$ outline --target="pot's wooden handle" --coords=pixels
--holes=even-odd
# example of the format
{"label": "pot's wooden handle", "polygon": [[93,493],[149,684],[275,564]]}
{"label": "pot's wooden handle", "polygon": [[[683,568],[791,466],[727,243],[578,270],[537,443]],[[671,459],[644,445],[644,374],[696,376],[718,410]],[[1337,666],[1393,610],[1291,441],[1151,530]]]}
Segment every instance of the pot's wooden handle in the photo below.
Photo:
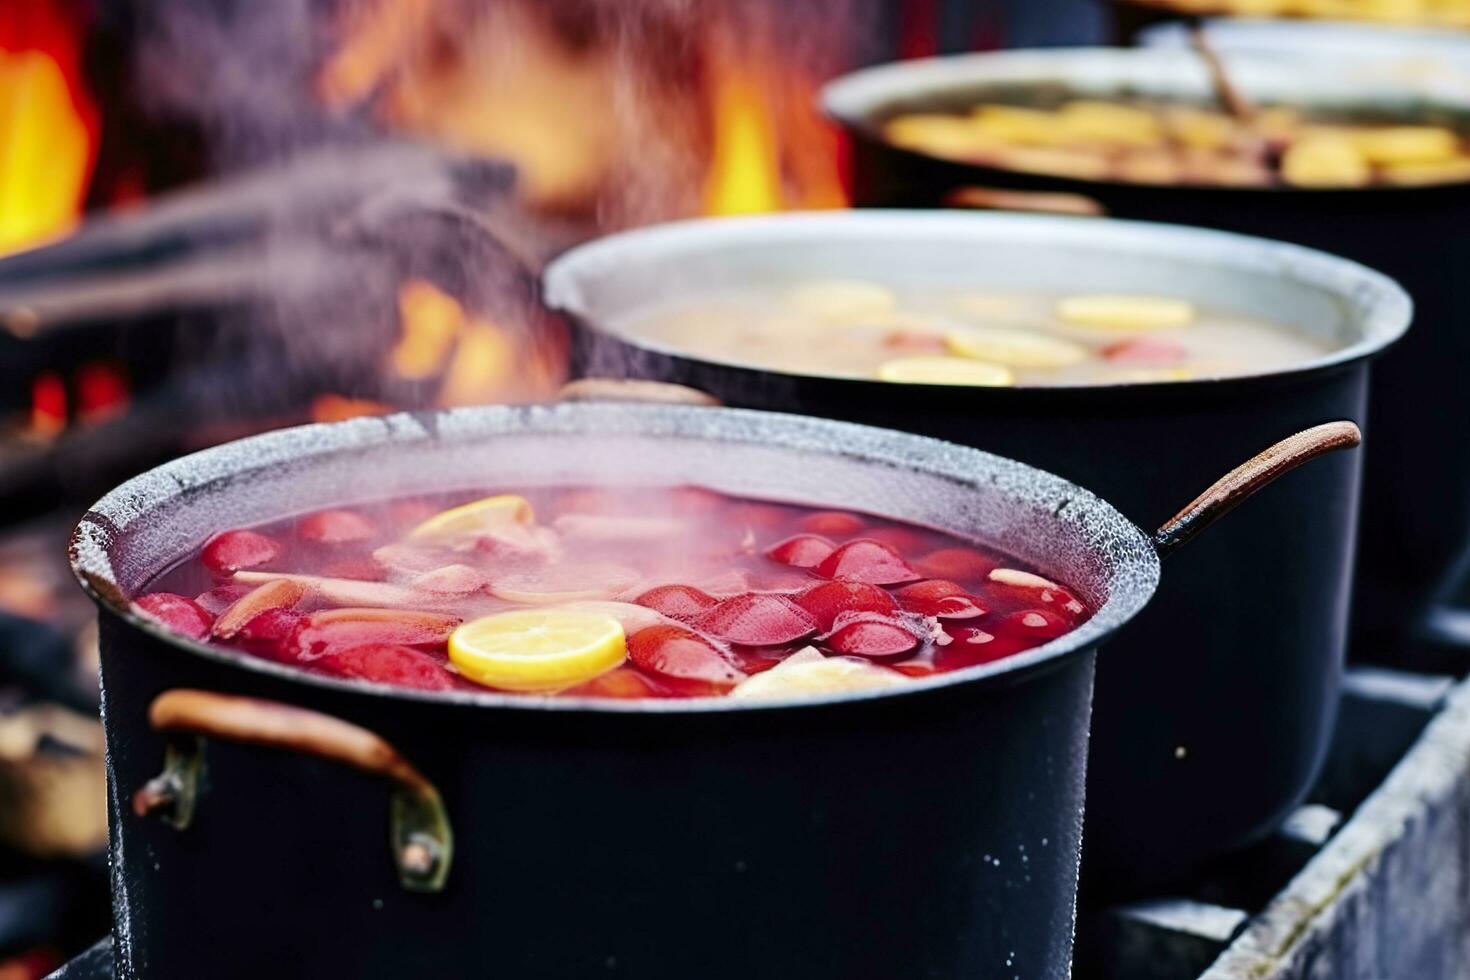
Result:
{"label": "pot's wooden handle", "polygon": [[[319,712],[277,702],[189,689],[174,689],[159,695],[149,707],[149,722],[156,731],[172,735],[192,735],[304,754],[340,763],[387,780],[393,787],[391,802],[391,846],[401,885],[413,891],[440,891],[445,885],[452,855],[453,836],[440,794],[430,781],[391,744],[365,728]],[[171,746],[164,772],[133,794],[132,805],[137,816],[163,812],[180,830],[187,826],[197,801],[202,743],[196,740],[193,753]]]}
{"label": "pot's wooden handle", "polygon": [[586,378],[567,382],[560,391],[559,400],[564,402],[607,401],[714,406],[722,404],[714,396],[695,388],[677,384],[649,380],[604,378]]}
{"label": "pot's wooden handle", "polygon": [[977,186],[963,186],[946,193],[943,203],[945,207],[987,210],[997,210],[1095,217],[1106,216],[1106,210],[1102,203],[1093,198],[1076,193],[1027,191]]}
{"label": "pot's wooden handle", "polygon": [[1223,476],[1158,529],[1153,539],[1160,556],[1167,556],[1263,487],[1308,461],[1332,451],[1354,448],[1361,443],[1361,431],[1352,421],[1338,421],[1317,426],[1295,434],[1273,445]]}

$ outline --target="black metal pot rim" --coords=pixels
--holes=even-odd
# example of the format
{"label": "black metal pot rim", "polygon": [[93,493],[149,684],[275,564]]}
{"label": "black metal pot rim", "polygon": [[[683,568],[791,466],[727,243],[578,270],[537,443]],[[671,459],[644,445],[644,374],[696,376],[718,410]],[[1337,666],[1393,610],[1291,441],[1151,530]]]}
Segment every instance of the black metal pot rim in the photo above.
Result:
{"label": "black metal pot rim", "polygon": [[[1283,185],[1241,186],[1186,182],[1167,184],[1076,177],[958,160],[891,144],[877,118],[885,108],[897,102],[922,103],[925,98],[1001,84],[1072,85],[1083,95],[1101,96],[1144,80],[1153,81],[1159,91],[1199,101],[1213,100],[1205,67],[1194,52],[1163,45],[1143,48],[1074,47],[1058,49],[1023,49],[950,55],[880,64],[846,74],[824,85],[819,98],[824,111],[831,118],[864,137],[898,151],[945,164],[1116,189],[1141,189],[1163,193],[1213,193],[1244,198],[1264,194],[1288,194],[1324,198],[1334,195],[1421,195],[1465,186],[1466,181],[1418,185],[1374,185],[1354,188]],[[1354,81],[1331,69],[1324,56],[1285,61],[1250,51],[1226,51],[1234,79],[1249,94],[1259,97],[1256,85],[1278,86],[1283,100],[1299,104],[1348,105],[1402,113],[1406,104],[1470,113],[1470,100],[1450,86],[1418,86],[1376,77]]]}
{"label": "black metal pot rim", "polygon": [[906,390],[962,392],[966,398],[1012,400],[1028,398],[1055,399],[1071,394],[1092,395],[1114,391],[1163,390],[1245,385],[1258,380],[1293,378],[1333,370],[1380,353],[1402,337],[1412,320],[1413,301],[1393,279],[1360,263],[1302,246],[1224,231],[1151,222],[1059,216],[887,209],[858,209],[696,219],[666,223],[609,235],[570,249],[550,263],[543,274],[543,298],[548,306],[634,347],[681,359],[754,371],[780,377],[866,386],[885,383],[872,378],[798,373],[698,355],[679,348],[634,337],[609,325],[580,286],[582,282],[634,265],[676,268],[681,254],[755,243],[784,244],[863,236],[873,238],[879,247],[901,248],[906,242],[955,244],[1000,239],[1021,245],[1052,244],[1089,247],[1111,256],[1187,258],[1233,270],[1285,278],[1332,292],[1357,310],[1360,339],[1321,357],[1273,371],[1183,380],[1056,386],[972,387],[905,385]]}
{"label": "black metal pot rim", "polygon": [[[85,514],[71,536],[69,555],[73,573],[88,596],[131,626],[189,654],[304,686],[349,694],[485,708],[650,715],[783,710],[915,696],[971,684],[1003,685],[1049,669],[1095,645],[1129,621],[1149,601],[1159,582],[1159,559],[1148,536],[1104,500],[1063,478],[1003,457],[929,438],[851,423],[751,410],[658,405],[563,404],[483,407],[391,415],[293,427],[243,439],[181,457],[120,484]],[[389,443],[474,441],[517,433],[573,434],[595,418],[635,427],[638,433],[676,432],[729,440],[743,427],[784,434],[791,448],[836,452],[890,466],[914,469],[1020,499],[1039,498],[1063,511],[1057,517],[1088,529],[1096,547],[1109,554],[1111,595],[1089,620],[1068,634],[1031,650],[987,664],[924,678],[909,678],[903,686],[828,696],[747,701],[725,698],[612,700],[583,697],[531,697],[493,692],[422,692],[374,683],[333,679],[185,637],[135,612],[116,579],[110,556],[115,534],[163,506],[218,481],[285,464],[332,458]]]}

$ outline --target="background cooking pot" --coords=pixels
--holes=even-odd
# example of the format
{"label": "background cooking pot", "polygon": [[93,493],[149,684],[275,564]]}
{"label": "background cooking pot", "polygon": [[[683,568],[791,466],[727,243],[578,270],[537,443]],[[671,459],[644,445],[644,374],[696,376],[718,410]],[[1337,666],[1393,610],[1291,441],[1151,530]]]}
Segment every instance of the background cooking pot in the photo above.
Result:
{"label": "background cooking pot", "polygon": [[[868,211],[681,223],[616,235],[573,250],[547,268],[545,298],[574,320],[580,369],[593,374],[627,373],[690,384],[733,404],[851,419],[934,435],[1019,458],[1096,488],[1139,522],[1152,522],[1173,510],[1177,488],[1208,484],[1223,458],[1243,458],[1290,429],[1364,415],[1368,359],[1404,332],[1409,301],[1391,281],[1358,265],[1300,248],[1214,232],[1075,218]],[[1289,487],[1252,503],[1172,566],[1159,598],[1114,645],[1099,680],[1088,801],[1088,875],[1098,886],[1127,891],[1186,873],[1193,863],[1266,833],[1301,800],[1322,758],[1333,721],[1344,642],[1359,476],[1356,453],[1292,474]],[[753,284],[765,286],[828,276],[870,278],[894,284],[1075,292],[1161,292],[1184,295],[1204,304],[1282,320],[1342,345],[1336,352],[1292,371],[1226,380],[1065,388],[952,388],[794,375],[708,360],[630,340],[624,325],[656,305]]]}
{"label": "background cooking pot", "polygon": [[[75,572],[101,605],[102,672],[109,754],[116,947],[123,977],[404,976],[584,977],[615,970],[635,977],[752,977],[772,969],[800,976],[1067,976],[1070,956],[1094,648],[1148,600],[1159,570],[1149,539],[1083,488],[1017,463],[920,437],[792,416],[679,406],[561,405],[390,417],[284,431],[189,456],[122,485],[84,518],[72,543]],[[775,703],[534,699],[487,692],[433,695],[328,679],[186,640],[132,613],[125,597],[219,529],[354,501],[485,485],[698,484],[729,493],[870,511],[988,541],[1076,587],[1099,611],[1066,637],[1007,660],[884,692]]]}
{"label": "background cooking pot", "polygon": [[[939,206],[961,187],[1077,196],[1111,216],[1209,226],[1304,244],[1356,259],[1399,280],[1413,297],[1420,326],[1375,369],[1372,430],[1365,460],[1364,512],[1354,613],[1357,646],[1364,656],[1396,658],[1406,638],[1470,643],[1470,633],[1448,636],[1442,625],[1455,621],[1438,610],[1460,587],[1451,570],[1470,545],[1470,427],[1455,424],[1467,411],[1462,374],[1470,359],[1470,296],[1462,272],[1470,262],[1470,183],[1358,189],[1255,188],[1133,184],[1060,178],[941,160],[890,145],[883,138],[879,121],[899,109],[956,107],[987,96],[1020,101],[1116,95],[1214,102],[1209,77],[1198,55],[1180,50],[1075,49],[994,53],[894,64],[855,73],[828,86],[824,104],[854,140],[854,194],[857,204],[882,206]],[[1386,61],[1361,58],[1287,57],[1226,57],[1233,83],[1255,102],[1385,113],[1400,117],[1462,126],[1470,112],[1470,97],[1451,71],[1395,82]],[[1436,53],[1420,65],[1443,61]]]}

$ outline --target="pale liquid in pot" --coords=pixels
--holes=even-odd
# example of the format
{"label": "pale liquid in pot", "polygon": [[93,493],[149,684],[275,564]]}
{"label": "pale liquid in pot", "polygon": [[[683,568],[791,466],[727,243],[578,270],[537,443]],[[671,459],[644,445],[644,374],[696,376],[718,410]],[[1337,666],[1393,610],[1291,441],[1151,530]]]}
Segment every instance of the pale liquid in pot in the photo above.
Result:
{"label": "pale liquid in pot", "polygon": [[1315,360],[1335,349],[1332,344],[1285,325],[1163,296],[1050,294],[947,288],[894,288],[880,283],[845,279],[822,279],[713,291],[645,309],[610,326],[639,344],[702,359],[798,374],[925,383],[995,386],[1068,386],[1173,381],[1275,372]]}

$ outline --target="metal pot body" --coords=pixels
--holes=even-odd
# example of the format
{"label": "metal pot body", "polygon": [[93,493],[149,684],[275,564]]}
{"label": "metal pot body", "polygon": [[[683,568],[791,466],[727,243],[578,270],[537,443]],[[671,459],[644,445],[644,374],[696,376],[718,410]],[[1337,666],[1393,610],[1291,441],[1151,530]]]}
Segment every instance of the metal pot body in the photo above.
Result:
{"label": "metal pot body", "polygon": [[[111,785],[115,929],[120,975],[133,978],[294,976],[751,977],[774,969],[814,977],[999,975],[1054,978],[1069,975],[1094,648],[1148,599],[1158,568],[1147,539],[1107,505],[1064,480],[957,446],[845,424],[725,410],[568,405],[555,409],[494,409],[293,430],[205,452],[140,478],[106,498],[78,529],[73,561],[101,604],[104,695]],[[468,694],[436,697],[327,680],[169,637],[133,616],[119,597],[186,551],[226,514],[233,525],[341,501],[483,484],[487,473],[507,485],[579,484],[598,478],[633,484],[697,483],[722,491],[884,512],[994,541],[1075,582],[1101,609],[1073,635],[1009,661],[917,683],[895,695],[812,699],[749,709],[734,702],[606,702]],[[159,771],[167,741],[149,727],[148,705],[177,687],[219,691],[306,707],[372,730],[418,766],[441,793],[456,835],[447,884],[437,895],[403,891],[390,863],[388,806],[379,780],[309,756],[209,739],[203,750],[206,782],[187,830],[132,812],[127,800]]]}
{"label": "metal pot body", "polygon": [[[1470,249],[1462,230],[1470,219],[1470,184],[1354,191],[1149,186],[1079,181],[938,160],[888,145],[871,122],[885,105],[916,104],[924,85],[934,85],[942,103],[997,88],[1075,87],[1093,94],[1121,89],[1200,99],[1206,84],[1195,56],[1178,50],[984,55],[927,65],[928,77],[918,81],[886,68],[828,100],[854,137],[854,195],[859,205],[937,207],[957,188],[976,186],[1084,195],[1115,217],[1211,227],[1294,242],[1348,257],[1388,274],[1408,289],[1420,325],[1375,367],[1372,389],[1373,421],[1365,457],[1364,508],[1354,609],[1354,644],[1361,654],[1381,659],[1411,639],[1435,642],[1436,607],[1464,588],[1454,573],[1470,547],[1470,428],[1456,422],[1467,414],[1461,368],[1470,361],[1470,291],[1463,282]],[[1391,61],[1374,59],[1324,66],[1320,52],[1314,57],[1231,58],[1235,78],[1247,95],[1267,101],[1275,94],[1294,104],[1355,105],[1402,110],[1419,103],[1434,104],[1438,116],[1463,117],[1470,105],[1451,80],[1463,76],[1463,68],[1420,73],[1413,84]]]}
{"label": "metal pot body", "polygon": [[[1407,302],[1393,286],[1368,270],[1303,250],[1210,233],[1074,219],[868,212],[825,217],[768,219],[728,233],[698,227],[629,235],[571,254],[548,272],[548,298],[577,314],[584,368],[598,374],[629,365],[636,372],[699,387],[731,403],[863,421],[932,435],[1020,458],[1095,487],[1145,527],[1159,524],[1231,465],[1298,428],[1337,418],[1364,420],[1368,356],[1399,333],[1407,319]],[[1351,453],[1297,471],[1173,559],[1158,600],[1112,644],[1097,684],[1086,840],[1088,883],[1123,893],[1156,886],[1214,855],[1267,833],[1301,801],[1323,758],[1334,717],[1347,620],[1361,462]],[[705,269],[727,271],[754,262],[796,275],[884,275],[902,282],[906,270],[919,270],[932,282],[1002,283],[1011,288],[1062,282],[1083,292],[1094,282],[1124,292],[1163,281],[1205,302],[1233,296],[1295,312],[1327,329],[1313,304],[1330,294],[1356,342],[1334,363],[1280,376],[1209,382],[1081,388],[963,389],[780,375],[635,346],[598,319],[602,299],[613,322],[627,314],[620,301],[650,284],[639,281],[648,259],[652,268],[680,267],[677,289],[699,288]],[[622,254],[616,294],[598,292],[599,273],[619,267]]]}

